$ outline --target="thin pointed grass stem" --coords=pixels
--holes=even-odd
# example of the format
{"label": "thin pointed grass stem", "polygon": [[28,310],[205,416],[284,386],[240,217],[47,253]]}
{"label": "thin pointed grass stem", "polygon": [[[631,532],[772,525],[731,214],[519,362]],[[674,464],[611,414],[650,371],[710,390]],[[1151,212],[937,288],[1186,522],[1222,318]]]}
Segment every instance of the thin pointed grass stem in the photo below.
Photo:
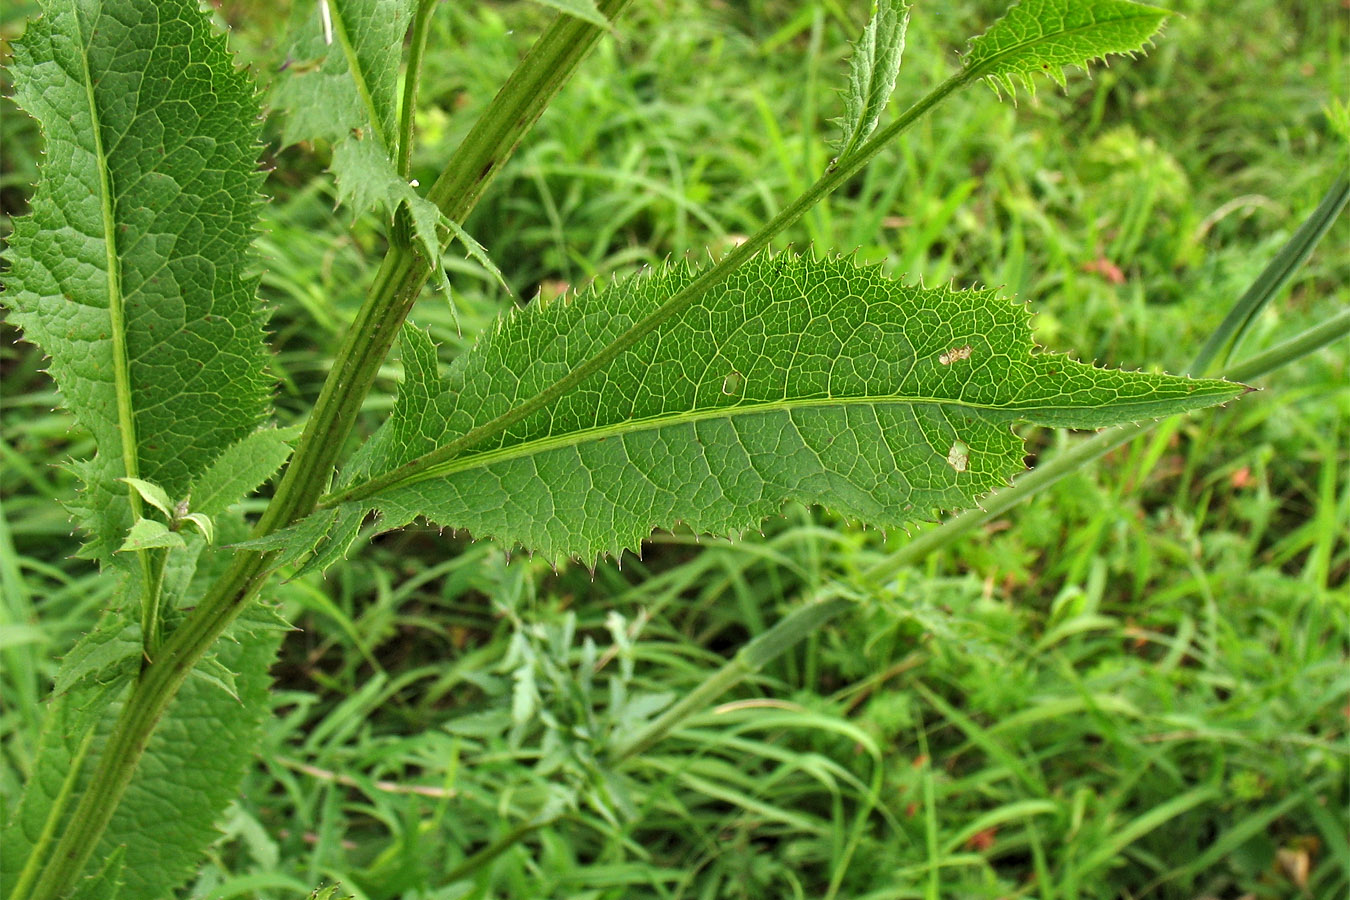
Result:
{"label": "thin pointed grass stem", "polygon": [[1342,174],[1329,189],[1315,210],[1265,268],[1205,343],[1189,369],[1189,374],[1202,375],[1214,364],[1223,365],[1237,348],[1252,322],[1305,261],[1350,200],[1350,178]]}
{"label": "thin pointed grass stem", "polygon": [[[124,794],[157,723],[194,666],[267,582],[276,552],[237,551],[228,570],[162,646],[134,684],[63,834],[51,849],[26,900],[54,900],[66,893],[84,868]],[[347,331],[293,456],[253,534],[262,537],[310,513],[335,467],[376,374],[436,261],[426,261],[410,248],[393,242],[353,323]],[[567,15],[559,15],[539,38],[460,145],[429,195],[448,218],[461,222],[473,208],[491,179],[606,30]],[[632,0],[601,0],[600,11],[613,20]]]}

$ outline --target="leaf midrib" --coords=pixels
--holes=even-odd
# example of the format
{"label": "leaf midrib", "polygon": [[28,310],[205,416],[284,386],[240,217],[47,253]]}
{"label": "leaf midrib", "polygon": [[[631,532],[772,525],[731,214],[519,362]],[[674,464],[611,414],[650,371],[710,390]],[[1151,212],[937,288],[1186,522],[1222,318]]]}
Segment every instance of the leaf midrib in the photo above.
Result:
{"label": "leaf midrib", "polygon": [[992,74],[988,70],[1006,58],[1024,52],[1040,43],[1071,34],[1089,31],[1107,24],[1123,23],[1140,19],[1148,19],[1158,15],[1166,15],[1167,11],[1158,8],[1140,4],[1140,9],[1147,11],[1153,15],[1143,13],[1104,20],[1098,20],[1086,25],[1056,31],[1040,35],[1030,40],[1018,44],[1006,50],[1000,51],[973,66],[967,66],[966,71],[971,79],[987,77]]}
{"label": "leaf midrib", "polygon": [[[99,198],[105,257],[114,383],[119,434],[122,453],[122,467],[127,478],[140,478],[138,451],[126,339],[125,300],[122,290],[111,174],[109,170],[88,55],[88,47],[86,43],[80,50],[81,71],[90,122],[100,194]],[[129,486],[128,496],[134,518],[142,516],[142,506],[138,492]],[[78,24],[81,20],[78,4],[71,0],[70,5],[73,20]]]}
{"label": "leaf midrib", "polygon": [[[1037,414],[1066,411],[1080,412],[1100,407],[1107,404],[1083,405],[1002,405],[936,397],[887,395],[851,397],[813,397],[704,408],[623,421],[549,436],[473,454],[468,454],[430,466],[391,483],[381,485],[375,493],[392,490],[482,467],[614,437],[706,421],[818,408],[900,405],[911,406],[949,406],[976,411],[990,411],[1029,419]],[[377,480],[370,480],[327,495],[320,500],[319,507],[330,507],[344,501],[364,499],[363,488]]]}

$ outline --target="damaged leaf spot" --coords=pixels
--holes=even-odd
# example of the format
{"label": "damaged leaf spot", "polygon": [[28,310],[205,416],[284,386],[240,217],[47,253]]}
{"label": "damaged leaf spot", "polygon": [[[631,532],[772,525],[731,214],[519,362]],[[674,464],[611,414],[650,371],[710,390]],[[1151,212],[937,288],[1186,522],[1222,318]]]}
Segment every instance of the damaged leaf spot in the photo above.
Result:
{"label": "damaged leaf spot", "polygon": [[968,344],[958,348],[953,348],[940,355],[939,360],[942,365],[949,365],[954,362],[967,359],[971,356],[972,348]]}
{"label": "damaged leaf spot", "polygon": [[966,444],[958,440],[953,443],[946,458],[947,463],[958,473],[967,471],[969,456],[969,449]]}

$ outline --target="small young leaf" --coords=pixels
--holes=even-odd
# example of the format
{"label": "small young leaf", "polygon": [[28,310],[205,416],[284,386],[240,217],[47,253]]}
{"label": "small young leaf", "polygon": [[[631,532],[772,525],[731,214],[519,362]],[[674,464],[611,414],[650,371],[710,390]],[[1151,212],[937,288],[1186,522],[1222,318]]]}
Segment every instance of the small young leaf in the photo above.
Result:
{"label": "small young leaf", "polygon": [[910,8],[906,0],[877,0],[875,10],[854,50],[850,63],[849,83],[845,98],[844,136],[839,146],[839,157],[845,157],[858,145],[868,138],[875,129],[894,89],[901,63]]}
{"label": "small young leaf", "polygon": [[125,552],[159,548],[185,548],[186,544],[182,536],[176,532],[172,531],[162,522],[145,518],[136,520],[117,552]]}
{"label": "small young leaf", "polygon": [[138,478],[121,478],[120,480],[132,486],[144,500],[163,513],[168,518],[172,519],[174,515],[174,504],[165,491],[159,486]]}
{"label": "small young leaf", "polygon": [[118,846],[106,860],[96,874],[77,882],[68,900],[119,900],[123,895],[122,890],[124,886],[122,872],[125,862],[125,848]]}
{"label": "small young leaf", "polygon": [[128,487],[115,479],[129,475],[157,485],[169,496],[184,496],[190,483],[222,450],[256,427],[267,407],[269,380],[264,374],[263,310],[256,300],[250,250],[260,201],[259,112],[252,83],[235,62],[195,0],[90,0],[77,4],[49,2],[14,47],[15,100],[40,122],[47,147],[30,215],[14,221],[4,299],[25,336],[51,355],[50,369],[70,411],[94,436],[97,456],[77,466],[88,487],[75,513],[92,538],[89,555],[108,562],[133,519]]}
{"label": "small young leaf", "polygon": [[96,627],[74,646],[63,660],[54,682],[53,696],[59,696],[90,681],[102,684],[109,684],[135,674],[142,659],[143,646],[139,622],[119,611],[106,613]]}
{"label": "small young leaf", "polygon": [[182,521],[192,523],[198,530],[208,544],[214,543],[214,523],[210,517],[202,513],[189,513],[181,517]]}
{"label": "small young leaf", "polygon": [[982,35],[971,40],[963,60],[966,70],[975,77],[981,77],[1013,94],[1018,80],[1030,91],[1034,91],[1033,75],[1044,73],[1061,85],[1065,84],[1064,66],[1086,67],[1090,61],[1110,54],[1139,52],[1171,13],[1166,10],[1124,0],[1021,0]]}
{"label": "small young leaf", "polygon": [[292,442],[300,435],[301,427],[296,426],[288,428],[266,428],[253,432],[223,451],[205,472],[193,483],[190,494],[190,510],[208,517],[217,516],[249,494],[275,474],[290,456]]}
{"label": "small young leaf", "polygon": [[1023,469],[1023,445],[1009,427],[1016,420],[1083,429],[1165,415],[1229,400],[1244,390],[1240,384],[1100,369],[1062,356],[1034,353],[1027,309],[990,291],[910,288],[846,259],[817,260],[784,254],[757,258],[615,359],[587,383],[497,436],[444,463],[424,464],[417,460],[540,391],[575,368],[695,277],[682,265],[617,282],[600,295],[591,293],[514,313],[438,379],[434,346],[422,331],[404,329],[404,383],[391,416],[337,496],[359,496],[366,475],[406,469],[362,503],[383,512],[382,527],[396,527],[416,517],[521,544],[552,558],[632,549],[654,529],[684,522],[696,531],[723,534],[750,527],[791,499],[823,505],[881,527],[931,517],[933,510],[967,507]]}

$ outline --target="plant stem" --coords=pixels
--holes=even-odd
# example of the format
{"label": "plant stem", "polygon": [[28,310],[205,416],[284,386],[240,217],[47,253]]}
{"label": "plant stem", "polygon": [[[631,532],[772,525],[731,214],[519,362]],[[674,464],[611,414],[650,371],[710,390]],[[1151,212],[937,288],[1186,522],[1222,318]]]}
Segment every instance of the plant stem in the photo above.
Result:
{"label": "plant stem", "polygon": [[419,0],[415,11],[399,121],[399,138],[397,150],[397,169],[399,176],[406,180],[411,178],[412,155],[417,94],[419,90],[422,64],[429,32],[429,25],[437,0]]}
{"label": "plant stem", "polygon": [[840,160],[785,209],[717,264],[700,275],[590,358],[544,390],[488,422],[474,428],[441,447],[384,474],[323,497],[319,505],[326,506],[366,498],[393,486],[420,481],[436,475],[435,467],[502,432],[572,390],[669,319],[676,316],[765,248],[773,238],[800,219],[806,212],[857,174],[889,144],[945,99],[973,79],[965,69],[939,85],[846,159]]}
{"label": "plant stem", "polygon": [[[57,900],[79,876],[122,798],[159,719],[197,662],[266,583],[276,552],[236,551],[231,566],[163,645],[133,687],[67,827],[44,866],[28,900]],[[436,261],[425,261],[410,248],[391,245],[364,303],[347,332],[290,463],[253,534],[264,536],[308,514],[330,478],[376,374]],[[491,178],[606,30],[561,14],[546,29],[465,138],[429,194],[449,219],[461,221],[473,208]],[[613,20],[632,0],[601,0],[600,9]]]}

